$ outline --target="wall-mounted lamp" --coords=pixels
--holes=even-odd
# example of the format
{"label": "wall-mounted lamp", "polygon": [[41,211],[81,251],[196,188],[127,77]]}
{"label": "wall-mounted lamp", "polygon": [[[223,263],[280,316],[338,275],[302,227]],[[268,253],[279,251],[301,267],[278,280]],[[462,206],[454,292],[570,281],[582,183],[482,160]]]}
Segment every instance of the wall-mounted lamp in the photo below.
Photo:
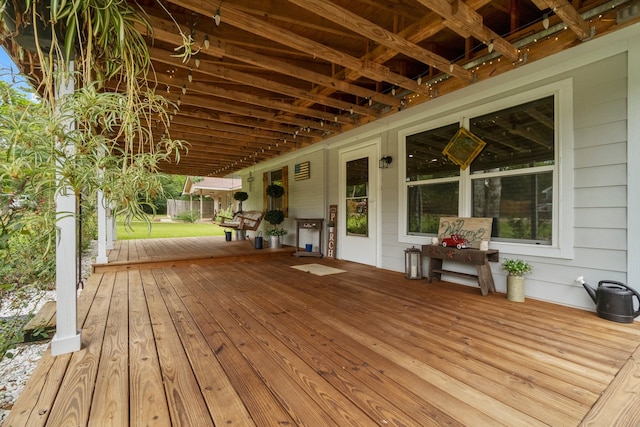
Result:
{"label": "wall-mounted lamp", "polygon": [[379,164],[379,168],[382,169],[389,168],[391,163],[392,163],[392,157],[390,156],[384,156],[380,159]]}

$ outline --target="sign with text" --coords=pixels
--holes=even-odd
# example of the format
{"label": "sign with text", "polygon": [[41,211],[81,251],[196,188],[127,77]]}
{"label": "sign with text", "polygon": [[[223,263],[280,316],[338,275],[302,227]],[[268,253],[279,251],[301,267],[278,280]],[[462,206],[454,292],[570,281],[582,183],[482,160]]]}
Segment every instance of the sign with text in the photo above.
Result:
{"label": "sign with text", "polygon": [[[336,258],[336,254],[337,216],[337,205],[329,205],[329,215],[327,223],[328,225],[328,233],[327,246],[326,257],[334,259]],[[330,225],[333,224],[333,227]]]}
{"label": "sign with text", "polygon": [[472,248],[479,248],[481,241],[485,240],[490,242],[493,218],[476,218],[454,217],[441,217],[438,232],[438,237],[439,241],[454,234],[458,234],[467,239],[470,243]]}

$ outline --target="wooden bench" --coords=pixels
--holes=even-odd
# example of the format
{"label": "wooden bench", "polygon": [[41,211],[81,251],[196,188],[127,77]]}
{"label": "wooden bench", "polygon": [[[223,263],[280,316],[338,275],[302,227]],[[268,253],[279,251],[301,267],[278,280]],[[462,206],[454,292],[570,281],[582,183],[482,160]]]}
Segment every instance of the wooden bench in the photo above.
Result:
{"label": "wooden bench", "polygon": [[[499,250],[491,250],[484,251],[472,248],[462,249],[458,249],[451,247],[444,247],[440,245],[422,245],[422,251],[423,257],[429,257],[428,277],[429,283],[433,280],[441,280],[441,274],[447,274],[476,279],[479,285],[482,295],[485,296],[490,292],[495,293],[495,287],[489,262],[499,262]],[[471,274],[443,269],[443,260],[461,263],[475,265],[477,274]]]}

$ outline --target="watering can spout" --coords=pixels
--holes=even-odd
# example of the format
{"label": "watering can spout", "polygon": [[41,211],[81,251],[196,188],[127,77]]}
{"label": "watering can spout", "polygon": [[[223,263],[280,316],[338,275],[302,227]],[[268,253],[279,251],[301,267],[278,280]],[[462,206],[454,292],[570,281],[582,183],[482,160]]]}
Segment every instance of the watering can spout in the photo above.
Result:
{"label": "watering can spout", "polygon": [[582,276],[581,276],[576,279],[576,282],[581,283],[591,298],[594,302],[595,303],[597,303],[596,290],[592,287],[585,283],[585,282]]}

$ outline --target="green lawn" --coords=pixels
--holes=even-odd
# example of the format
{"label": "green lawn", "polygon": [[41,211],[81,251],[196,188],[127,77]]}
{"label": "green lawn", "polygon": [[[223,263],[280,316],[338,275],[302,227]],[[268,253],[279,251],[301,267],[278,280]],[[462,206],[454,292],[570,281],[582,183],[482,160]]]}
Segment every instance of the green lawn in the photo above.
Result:
{"label": "green lawn", "polygon": [[133,231],[126,229],[121,221],[117,221],[116,226],[117,239],[121,240],[140,239],[178,237],[215,236],[224,236],[224,228],[212,223],[194,223],[172,222],[160,222],[152,221],[150,233],[147,224],[143,221],[134,221],[132,224]]}

